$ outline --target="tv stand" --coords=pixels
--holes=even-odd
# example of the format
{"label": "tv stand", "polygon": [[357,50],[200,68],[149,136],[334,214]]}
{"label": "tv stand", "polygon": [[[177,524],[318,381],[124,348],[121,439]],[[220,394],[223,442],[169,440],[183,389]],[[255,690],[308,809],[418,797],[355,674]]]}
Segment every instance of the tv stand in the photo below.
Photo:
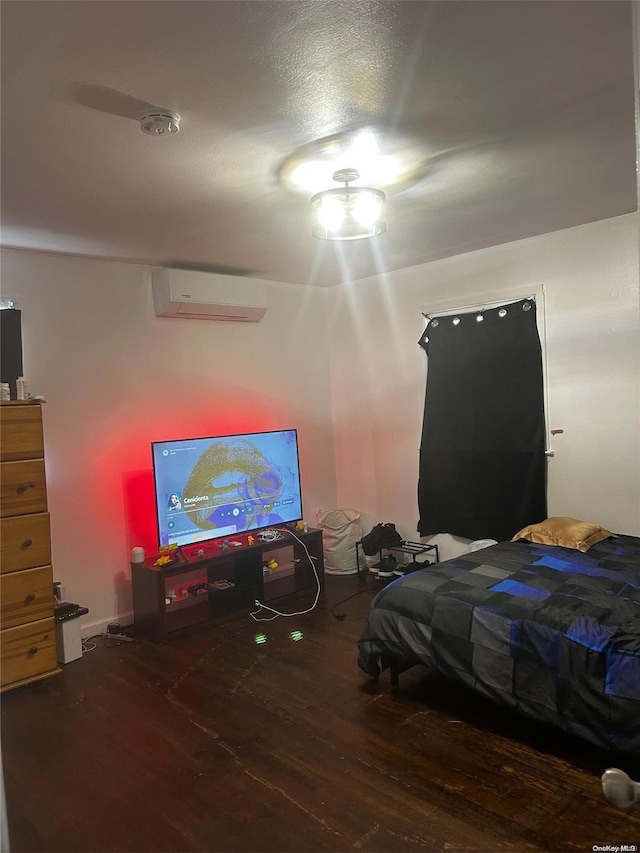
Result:
{"label": "tv stand", "polygon": [[[282,539],[265,542],[259,540],[256,533],[252,544],[248,544],[246,534],[230,536],[229,541],[242,541],[240,546],[231,545],[224,551],[221,542],[208,542],[174,552],[175,558],[172,563],[154,567],[157,556],[142,563],[131,563],[135,634],[159,644],[166,643],[175,633],[198,628],[254,607],[256,600],[266,603],[286,595],[316,588],[316,572],[322,590],[324,586],[324,568],[322,532],[319,528],[293,534],[285,527]],[[313,559],[315,570],[310,564],[304,545]],[[268,561],[275,561],[277,566],[266,568]]]}

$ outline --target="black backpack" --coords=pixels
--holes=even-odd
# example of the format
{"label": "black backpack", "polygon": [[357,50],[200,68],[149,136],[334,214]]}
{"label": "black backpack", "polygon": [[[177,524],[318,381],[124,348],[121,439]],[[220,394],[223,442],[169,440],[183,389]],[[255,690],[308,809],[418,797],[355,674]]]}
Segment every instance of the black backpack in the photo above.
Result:
{"label": "black backpack", "polygon": [[371,531],[362,538],[361,543],[365,555],[372,556],[384,549],[388,549],[402,545],[404,541],[396,529],[395,524],[391,523],[382,523],[376,525]]}

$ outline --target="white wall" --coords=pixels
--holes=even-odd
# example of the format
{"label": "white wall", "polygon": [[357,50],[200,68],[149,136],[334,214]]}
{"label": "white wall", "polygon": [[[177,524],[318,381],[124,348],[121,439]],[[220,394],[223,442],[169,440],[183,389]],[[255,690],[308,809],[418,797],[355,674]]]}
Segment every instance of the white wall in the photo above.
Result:
{"label": "white wall", "polygon": [[[567,515],[597,522],[614,531],[640,535],[640,358],[638,217],[628,215],[479,251],[330,289],[330,331],[339,505],[361,508],[370,522],[393,521],[406,539],[417,539],[417,479],[425,385],[425,354],[417,343],[425,325],[421,313],[448,299],[458,306],[476,303],[478,295],[529,294],[540,284],[545,288],[550,429],[565,429],[553,441],[555,456],[548,464],[548,514]],[[440,536],[441,559],[463,551],[462,541]]]}
{"label": "white wall", "polygon": [[45,395],[44,418],[49,507],[51,515],[54,578],[67,584],[67,598],[90,608],[82,628],[118,617],[124,621],[131,610],[129,559],[131,546],[141,544],[150,552],[155,546],[150,441],[260,429],[298,428],[305,516],[313,523],[317,509],[336,505],[336,485],[325,290],[302,285],[269,284],[267,316],[258,324],[155,318],[153,311],[149,269],[138,266],[4,249],[1,254],[3,297],[13,297],[22,311],[24,370],[31,392]]}
{"label": "white wall", "polygon": [[[549,512],[594,520],[614,530],[640,535],[640,361],[638,219],[630,215],[513,243],[329,289],[272,283],[269,288],[267,315],[259,325],[154,318],[148,269],[138,266],[11,250],[1,251],[2,295],[15,298],[23,312],[24,367],[32,392],[45,395],[44,419],[55,578],[66,583],[69,598],[91,608],[82,628],[130,614],[129,553],[133,544],[155,547],[149,442],[176,437],[296,426],[299,430],[305,514],[313,522],[317,508],[355,507],[371,522],[394,521],[405,538],[417,539],[417,470],[425,385],[425,355],[416,343],[424,327],[421,312],[446,300],[473,304],[478,294],[529,293],[532,287],[544,285],[546,294],[550,426],[565,431],[554,439],[555,458],[549,462]],[[443,559],[461,551],[462,543],[438,536]]]}

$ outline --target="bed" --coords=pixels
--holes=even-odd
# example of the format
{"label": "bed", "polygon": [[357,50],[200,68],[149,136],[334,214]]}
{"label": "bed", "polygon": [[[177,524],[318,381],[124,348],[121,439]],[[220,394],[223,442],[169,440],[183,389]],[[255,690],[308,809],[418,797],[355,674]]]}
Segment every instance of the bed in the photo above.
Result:
{"label": "bed", "polygon": [[387,584],[374,599],[359,643],[358,665],[366,674],[375,679],[388,667],[396,684],[398,673],[415,664],[423,664],[524,715],[554,725],[593,744],[620,753],[640,756],[640,537],[612,535],[585,551],[527,541],[505,542],[418,570]]}

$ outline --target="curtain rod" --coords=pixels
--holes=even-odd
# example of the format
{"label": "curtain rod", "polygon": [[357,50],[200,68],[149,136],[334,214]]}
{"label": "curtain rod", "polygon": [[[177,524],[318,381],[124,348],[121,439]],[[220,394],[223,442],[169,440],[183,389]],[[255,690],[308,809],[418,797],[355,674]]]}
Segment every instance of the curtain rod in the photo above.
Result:
{"label": "curtain rod", "polygon": [[[445,316],[452,314],[462,313],[466,311],[480,310],[483,311],[492,306],[507,305],[524,300],[536,301],[536,295],[525,296],[474,304],[466,305],[461,307],[449,309],[437,312],[437,316]],[[432,319],[433,315],[426,312],[422,312],[422,316],[428,319]]]}

